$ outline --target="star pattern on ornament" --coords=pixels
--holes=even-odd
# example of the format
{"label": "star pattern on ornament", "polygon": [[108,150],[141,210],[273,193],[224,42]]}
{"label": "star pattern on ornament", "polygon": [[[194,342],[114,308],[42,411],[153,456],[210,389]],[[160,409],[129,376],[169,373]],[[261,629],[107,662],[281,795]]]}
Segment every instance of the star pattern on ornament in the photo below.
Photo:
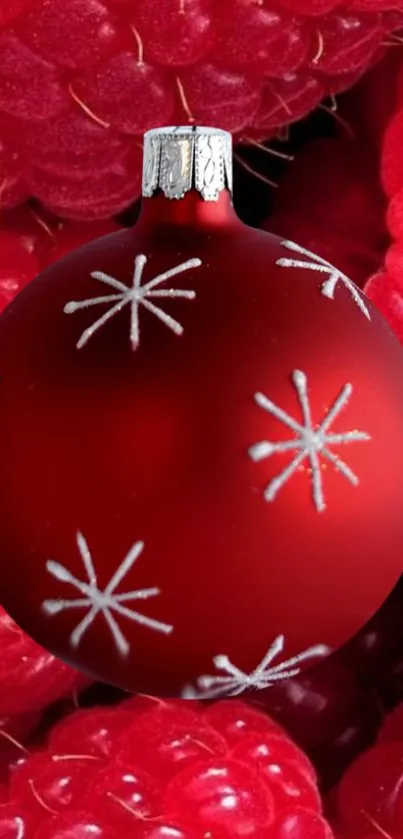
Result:
{"label": "star pattern on ornament", "polygon": [[287,268],[297,268],[314,271],[328,275],[328,279],[323,282],[320,288],[322,294],[329,299],[334,300],[334,296],[337,285],[340,283],[348,290],[353,300],[360,310],[368,320],[371,320],[370,312],[364,301],[361,293],[357,286],[341,271],[326,260],[314,253],[302,247],[291,241],[285,240],[281,243],[284,248],[307,258],[309,261],[292,258],[281,258],[276,261],[276,265]]}
{"label": "star pattern on ornament", "polygon": [[284,635],[279,635],[271,645],[257,668],[250,673],[246,673],[233,664],[227,655],[218,655],[212,660],[216,669],[226,675],[203,675],[197,681],[197,688],[186,686],[182,692],[182,698],[191,699],[211,699],[226,696],[232,697],[237,696],[249,689],[254,690],[266,689],[272,686],[277,682],[291,678],[299,674],[301,669],[301,663],[311,658],[325,656],[331,651],[327,646],[320,644],[311,647],[299,654],[272,667],[272,662],[284,651],[285,639]]}
{"label": "star pattern on ornament", "polygon": [[280,490],[301,466],[307,461],[310,468],[313,500],[318,513],[326,509],[323,486],[323,478],[320,458],[327,460],[354,486],[358,485],[359,479],[344,461],[330,449],[330,446],[371,440],[369,434],[356,430],[339,433],[329,433],[329,428],[348,402],[353,391],[352,384],[346,383],[319,425],[313,426],[308,392],[307,375],[298,369],[292,372],[292,380],[295,387],[303,419],[303,425],[262,393],[256,393],[254,398],[257,405],[280,421],[296,435],[293,439],[279,442],[262,441],[249,447],[249,455],[255,463],[276,454],[291,451],[297,452],[293,459],[265,488],[264,497],[266,501],[272,502]]}
{"label": "star pattern on ornament", "polygon": [[144,542],[138,541],[131,548],[103,590],[99,588],[95,567],[87,542],[82,533],[78,532],[76,537],[78,550],[81,557],[88,581],[79,580],[64,565],[49,559],[46,564],[47,571],[58,581],[72,586],[83,596],[75,599],[65,599],[61,598],[45,600],[42,605],[43,612],[49,616],[57,615],[67,610],[88,608],[87,613],[77,625],[70,637],[71,646],[76,649],[87,631],[100,613],[104,619],[110,630],[118,652],[124,657],[128,655],[130,646],[115,617],[113,612],[142,626],[167,634],[173,632],[173,626],[148,617],[123,604],[138,600],[146,600],[161,593],[160,589],[155,587],[120,593],[116,593],[116,589],[130,571],[144,549]]}
{"label": "star pattern on ornament", "polygon": [[178,298],[188,300],[195,300],[196,294],[194,290],[171,288],[161,288],[160,286],[172,278],[189,270],[201,266],[202,262],[198,257],[190,259],[158,275],[142,285],[143,272],[147,262],[147,257],[142,253],[135,258],[132,286],[128,286],[116,278],[101,271],[95,271],[90,274],[92,278],[112,288],[116,292],[79,301],[69,301],[64,308],[64,313],[69,314],[98,305],[111,304],[109,309],[83,332],[77,343],[77,349],[83,348],[95,333],[117,314],[128,304],[131,309],[130,332],[131,345],[134,350],[138,347],[140,340],[140,323],[139,312],[140,306],[144,307],[177,335],[182,335],[184,330],[182,325],[153,301]]}

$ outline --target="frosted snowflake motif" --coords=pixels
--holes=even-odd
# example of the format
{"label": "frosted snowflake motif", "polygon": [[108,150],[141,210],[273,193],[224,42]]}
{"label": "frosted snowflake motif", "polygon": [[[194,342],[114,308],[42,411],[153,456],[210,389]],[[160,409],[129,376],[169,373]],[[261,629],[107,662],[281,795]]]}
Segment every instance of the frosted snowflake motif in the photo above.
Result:
{"label": "frosted snowflake motif", "polygon": [[292,258],[281,258],[276,261],[276,264],[281,267],[292,268],[297,268],[314,271],[328,275],[328,279],[324,281],[321,287],[321,293],[326,297],[333,300],[336,288],[339,283],[343,284],[349,292],[353,300],[367,319],[371,320],[370,313],[357,286],[342,272],[326,260],[310,251],[298,245],[291,241],[283,241],[282,244],[285,248],[307,258],[309,261]]}
{"label": "frosted snowflake motif", "polygon": [[131,345],[134,350],[138,347],[140,339],[139,309],[141,305],[154,315],[177,335],[181,335],[183,331],[183,326],[154,302],[165,298],[170,299],[179,298],[187,300],[195,300],[196,294],[194,290],[167,288],[159,287],[173,277],[194,268],[201,267],[202,261],[197,258],[188,260],[158,275],[143,285],[142,278],[147,259],[146,255],[140,254],[135,260],[132,285],[128,286],[116,278],[101,271],[91,273],[92,278],[114,289],[116,293],[100,296],[79,301],[69,301],[64,308],[64,313],[71,314],[83,309],[105,304],[111,304],[110,308],[98,319],[82,333],[77,343],[77,349],[84,347],[92,336],[127,305],[131,307],[130,336]]}
{"label": "frosted snowflake motif", "polygon": [[144,549],[144,542],[139,541],[134,544],[115,572],[104,590],[100,590],[92,557],[87,543],[82,533],[77,533],[77,544],[88,581],[78,580],[66,567],[50,559],[46,565],[47,571],[59,582],[69,584],[77,590],[83,597],[67,599],[60,598],[45,600],[41,608],[46,615],[53,616],[69,610],[89,608],[87,613],[75,628],[70,637],[70,643],[73,648],[77,648],[85,634],[99,614],[103,615],[104,619],[110,630],[118,652],[124,657],[128,655],[130,647],[113,613],[117,614],[142,626],[167,634],[172,632],[174,627],[148,617],[123,604],[138,600],[146,600],[160,594],[160,589],[156,587],[121,593],[116,593],[116,589],[130,571]]}
{"label": "frosted snowflake motif", "polygon": [[227,675],[203,675],[197,681],[197,688],[186,686],[182,692],[182,697],[188,699],[207,699],[218,698],[222,696],[237,696],[250,689],[258,690],[268,688],[277,682],[291,678],[299,674],[301,669],[301,663],[311,658],[325,656],[331,651],[328,647],[320,644],[309,648],[305,651],[275,666],[270,666],[275,659],[283,652],[285,641],[284,635],[279,635],[270,646],[268,651],[256,669],[249,674],[244,672],[234,665],[226,655],[218,655],[213,659],[213,663],[217,670]]}
{"label": "frosted snowflake motif", "polygon": [[319,426],[314,426],[311,415],[306,374],[299,370],[295,370],[291,377],[296,390],[303,418],[303,425],[283,410],[262,393],[256,393],[254,398],[258,406],[280,421],[296,435],[293,439],[279,442],[262,441],[250,447],[249,455],[253,461],[257,462],[276,454],[295,450],[295,457],[267,486],[264,492],[264,499],[270,502],[274,500],[280,490],[306,460],[310,468],[313,498],[316,509],[321,512],[326,509],[323,487],[323,481],[320,457],[328,461],[354,486],[358,485],[359,479],[341,458],[330,450],[330,446],[371,440],[367,433],[356,430],[339,433],[329,433],[329,428],[346,405],[353,391],[352,384],[346,384],[341,391]]}

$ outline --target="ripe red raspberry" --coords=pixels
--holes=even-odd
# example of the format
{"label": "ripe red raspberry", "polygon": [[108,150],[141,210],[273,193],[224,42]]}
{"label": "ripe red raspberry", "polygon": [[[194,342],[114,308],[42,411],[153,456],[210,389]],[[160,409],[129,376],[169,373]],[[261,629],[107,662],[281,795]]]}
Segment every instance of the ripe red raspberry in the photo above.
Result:
{"label": "ripe red raspberry", "polygon": [[387,716],[380,731],[377,743],[370,749],[362,754],[348,769],[341,781],[337,791],[337,817],[340,828],[348,838],[359,837],[369,834],[398,837],[403,834],[403,704]]}
{"label": "ripe red raspberry", "polygon": [[79,685],[83,684],[83,677],[70,667],[56,659],[25,634],[0,607],[0,715],[14,717],[14,715],[30,713],[44,709],[51,703],[64,696],[72,693]]}
{"label": "ripe red raspberry", "polygon": [[4,182],[1,188],[3,206],[14,206],[30,193],[60,215],[81,220],[110,217],[129,205],[140,194],[141,132],[158,124],[204,123],[215,124],[232,131],[236,138],[247,135],[267,137],[310,112],[323,97],[352,85],[376,59],[388,34],[402,25],[394,0],[348,0],[342,7],[337,0],[266,0],[256,3],[249,0],[68,0],[2,0],[0,14],[0,166]]}
{"label": "ripe red raspberry", "polygon": [[372,742],[381,719],[380,704],[375,693],[361,688],[355,679],[354,672],[343,659],[342,654],[336,653],[327,661],[317,665],[309,671],[268,690],[265,697],[259,697],[259,704],[280,722],[313,761],[320,774],[323,787],[328,789],[337,781],[350,761]]}
{"label": "ripe red raspberry", "polygon": [[[368,297],[375,303],[386,319],[402,344],[403,344],[403,292],[402,285],[387,271],[381,271],[371,276],[364,287],[364,290]],[[401,264],[402,256],[399,246]]]}
{"label": "ripe red raspberry", "polygon": [[[283,726],[313,761],[320,774],[322,786],[331,787],[340,777],[351,761],[374,742],[385,708],[390,707],[403,695],[402,666],[403,628],[402,620],[403,580],[396,587],[380,609],[360,632],[342,648],[324,661],[293,679],[284,682],[259,695],[257,702]],[[401,737],[403,741],[403,711],[393,713],[385,724],[385,739],[390,739],[388,734],[392,726],[400,725]]]}
{"label": "ripe red raspberry", "polygon": [[[306,757],[292,742],[282,729],[262,713],[239,701],[222,701],[205,708],[195,703],[134,698],[113,708],[99,708],[75,712],[54,726],[46,749],[31,755],[12,771],[5,803],[0,808],[0,836],[4,836],[4,826],[31,821],[29,839],[73,839],[95,835],[99,839],[116,839],[124,835],[136,839],[200,839],[209,835],[219,839],[243,837],[250,839],[332,839],[331,829],[321,814],[322,808],[313,768]],[[11,839],[17,837],[8,828]]]}
{"label": "ripe red raspberry", "polygon": [[21,288],[34,278],[39,271],[39,265],[34,253],[27,251],[22,241],[15,235],[0,229],[0,248],[1,252],[0,271],[0,311],[5,308]]}
{"label": "ripe red raspberry", "polygon": [[387,240],[384,200],[373,159],[364,145],[345,138],[328,138],[307,142],[292,164],[287,168],[273,199],[274,204],[273,211],[264,226],[274,233],[285,235],[339,267],[357,284],[361,286],[383,261]]}
{"label": "ripe red raspberry", "polygon": [[33,711],[33,712],[21,714],[14,714],[9,717],[4,717],[0,718],[0,803],[7,794],[7,790],[5,786],[10,772],[16,764],[26,757],[27,752],[24,743],[28,742],[31,737],[35,736],[39,729],[41,718],[41,711]]}

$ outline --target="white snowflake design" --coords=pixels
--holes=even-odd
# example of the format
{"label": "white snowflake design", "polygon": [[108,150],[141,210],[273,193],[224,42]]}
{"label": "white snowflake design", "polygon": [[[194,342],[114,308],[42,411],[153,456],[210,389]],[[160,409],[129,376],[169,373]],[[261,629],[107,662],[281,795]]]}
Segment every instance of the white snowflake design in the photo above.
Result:
{"label": "white snowflake design", "polygon": [[90,274],[92,278],[111,287],[117,292],[80,301],[69,301],[64,308],[64,313],[71,314],[83,309],[103,304],[112,304],[110,308],[97,320],[83,332],[77,343],[77,349],[84,347],[90,339],[101,327],[122,310],[125,306],[130,304],[131,310],[130,339],[133,350],[139,346],[140,338],[139,309],[141,305],[154,315],[177,335],[181,335],[184,327],[151,300],[179,298],[189,300],[195,299],[196,295],[194,290],[167,288],[158,288],[164,283],[173,277],[191,269],[201,267],[202,261],[197,258],[190,259],[158,275],[143,285],[141,284],[147,257],[143,254],[139,254],[135,260],[132,285],[128,286],[116,278],[101,271],[95,271]]}
{"label": "white snowflake design", "polygon": [[359,479],[340,457],[330,450],[330,446],[370,440],[370,434],[356,430],[333,434],[327,431],[347,403],[353,391],[351,383],[345,385],[319,425],[314,427],[311,415],[306,374],[298,369],[292,372],[292,380],[296,390],[303,418],[303,425],[283,410],[262,393],[256,393],[254,398],[258,406],[276,418],[297,435],[291,440],[275,442],[263,441],[255,444],[249,448],[249,455],[253,461],[257,462],[274,454],[290,451],[296,451],[295,457],[267,486],[264,492],[264,499],[270,502],[275,499],[279,491],[302,465],[304,461],[308,461],[311,475],[313,500],[317,511],[321,512],[326,509],[323,487],[323,482],[320,456],[328,461],[354,486],[358,485]]}
{"label": "white snowflake design", "polygon": [[339,282],[344,285],[349,292],[353,300],[367,319],[371,320],[370,312],[366,305],[358,288],[346,275],[326,260],[310,251],[298,245],[291,241],[286,240],[281,243],[283,247],[300,255],[312,261],[301,260],[293,258],[281,258],[276,261],[276,264],[281,267],[310,270],[329,275],[327,280],[325,280],[321,286],[321,293],[326,297],[333,300],[336,288]]}
{"label": "white snowflake design", "polygon": [[331,652],[327,646],[320,644],[309,648],[305,651],[277,665],[271,667],[272,662],[283,652],[285,641],[284,635],[279,635],[270,646],[268,651],[257,668],[248,674],[244,672],[234,665],[226,655],[218,655],[212,661],[216,669],[228,675],[203,675],[197,681],[197,688],[186,686],[182,692],[182,698],[189,699],[211,699],[223,696],[237,696],[249,689],[259,690],[270,687],[277,682],[291,678],[299,674],[301,669],[300,664],[311,658],[325,656]]}
{"label": "white snowflake design", "polygon": [[99,588],[93,560],[86,539],[79,531],[76,536],[78,549],[88,578],[88,582],[77,579],[69,570],[59,563],[50,559],[46,564],[47,571],[57,580],[71,585],[83,596],[75,599],[65,599],[61,598],[45,600],[42,606],[43,612],[51,617],[66,610],[88,608],[88,612],[75,628],[70,637],[71,647],[77,648],[86,632],[93,623],[98,614],[102,614],[110,630],[118,652],[124,657],[128,655],[130,646],[113,614],[113,612],[142,626],[167,634],[173,631],[172,626],[150,618],[122,604],[137,600],[146,600],[160,594],[160,589],[155,587],[122,593],[116,593],[116,589],[130,571],[144,549],[144,542],[139,541],[134,544],[115,572],[103,591]]}

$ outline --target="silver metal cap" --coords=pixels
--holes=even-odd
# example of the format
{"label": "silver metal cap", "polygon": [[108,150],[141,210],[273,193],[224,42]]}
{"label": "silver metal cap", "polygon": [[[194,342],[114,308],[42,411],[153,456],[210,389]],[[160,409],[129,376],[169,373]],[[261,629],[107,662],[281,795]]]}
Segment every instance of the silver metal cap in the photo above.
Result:
{"label": "silver metal cap", "polygon": [[216,201],[223,190],[229,190],[232,194],[232,138],[230,133],[219,129],[196,126],[179,126],[154,129],[144,135],[143,178],[142,193],[144,197],[151,197],[157,190],[161,190],[167,198],[182,199],[187,192],[193,189],[197,190],[205,201]]}

